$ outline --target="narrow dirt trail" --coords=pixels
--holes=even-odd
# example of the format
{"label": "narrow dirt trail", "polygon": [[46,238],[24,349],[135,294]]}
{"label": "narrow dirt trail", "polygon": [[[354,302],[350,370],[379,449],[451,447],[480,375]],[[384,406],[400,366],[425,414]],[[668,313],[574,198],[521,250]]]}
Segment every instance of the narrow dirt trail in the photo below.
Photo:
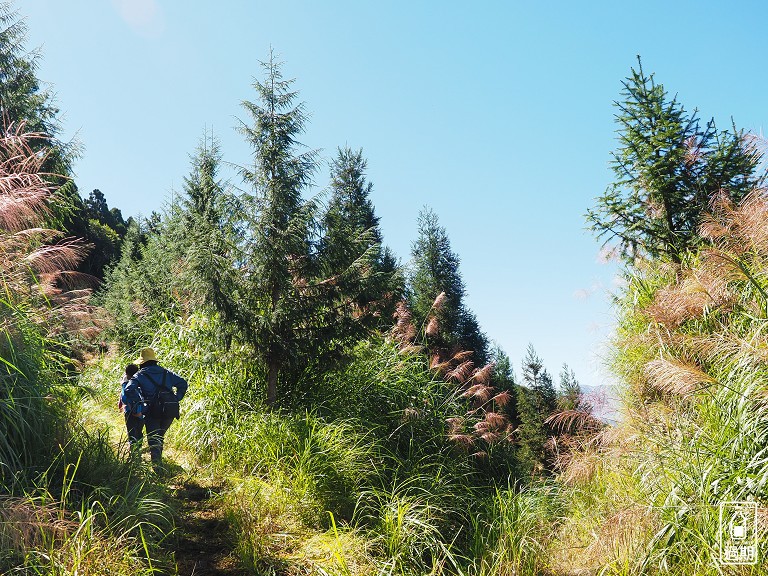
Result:
{"label": "narrow dirt trail", "polygon": [[178,513],[176,533],[169,541],[169,548],[175,558],[179,576],[249,576],[249,572],[240,567],[239,563],[233,552],[230,529],[221,509],[214,498],[217,488],[208,488],[200,486],[193,482],[188,482],[173,487],[172,495],[178,506]]}

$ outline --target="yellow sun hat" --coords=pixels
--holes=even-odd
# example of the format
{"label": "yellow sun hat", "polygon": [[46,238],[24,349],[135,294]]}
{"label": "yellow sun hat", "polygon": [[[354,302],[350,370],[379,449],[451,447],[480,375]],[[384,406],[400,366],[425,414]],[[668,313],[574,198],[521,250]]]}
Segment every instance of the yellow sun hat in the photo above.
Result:
{"label": "yellow sun hat", "polygon": [[134,362],[140,366],[140,365],[147,361],[151,361],[152,360],[157,361],[157,358],[154,349],[148,347],[141,349],[139,357]]}

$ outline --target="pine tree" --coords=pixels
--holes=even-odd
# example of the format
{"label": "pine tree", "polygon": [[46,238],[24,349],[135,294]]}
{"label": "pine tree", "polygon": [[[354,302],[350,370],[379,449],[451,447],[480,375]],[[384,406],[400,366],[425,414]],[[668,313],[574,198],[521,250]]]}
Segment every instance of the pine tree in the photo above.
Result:
{"label": "pine tree", "polygon": [[507,394],[507,399],[500,408],[509,421],[513,429],[517,428],[520,424],[518,411],[517,400],[519,395],[514,372],[509,356],[499,346],[494,346],[489,355],[494,366],[491,384],[498,392]]}
{"label": "pine tree", "polygon": [[521,469],[529,471],[541,471],[547,469],[546,447],[548,437],[552,435],[550,428],[544,421],[553,413],[556,407],[556,394],[552,379],[531,344],[529,345],[523,364],[523,386],[518,387],[518,397],[517,402],[520,424],[518,428],[518,439],[519,443],[518,458]]}
{"label": "pine tree", "polygon": [[624,101],[615,103],[619,111],[615,119],[619,125],[619,147],[613,155],[613,169],[616,180],[597,201],[597,207],[587,212],[587,222],[598,238],[605,238],[604,246],[616,240],[622,256],[631,263],[637,256],[666,257],[678,263],[684,254],[701,241],[698,231],[701,218],[715,195],[724,193],[737,202],[761,180],[756,173],[760,156],[753,147],[749,146],[743,133],[736,130],[718,132],[713,119],[702,127],[696,113],[689,114],[675,97],[671,99],[661,84],[657,84],[653,75],[646,76],[638,56],[638,66],[623,83]]}
{"label": "pine tree", "polygon": [[[485,364],[487,356],[487,339],[480,329],[474,314],[465,307],[463,300],[465,293],[465,286],[459,270],[459,257],[451,249],[450,242],[444,227],[440,225],[436,214],[430,208],[424,208],[420,213],[418,219],[418,236],[412,247],[412,271],[410,276],[409,291],[410,308],[417,324],[426,328],[430,318],[435,317],[439,328],[437,334],[429,334],[434,339],[448,349],[455,346],[474,351],[476,365]],[[439,294],[445,294],[444,303],[436,309],[433,305]]]}
{"label": "pine tree", "polygon": [[204,134],[191,160],[190,173],[184,180],[183,188],[184,194],[172,211],[176,219],[168,228],[172,236],[175,248],[184,262],[182,284],[198,301],[211,304],[215,310],[223,311],[226,318],[237,317],[237,283],[233,276],[235,272],[233,264],[239,257],[237,245],[240,240],[242,212],[239,200],[229,189],[229,184],[218,178],[222,157],[218,140]]}
{"label": "pine tree", "polygon": [[249,269],[244,272],[249,284],[250,302],[244,307],[259,320],[252,322],[242,317],[243,310],[236,316],[246,337],[265,364],[267,371],[267,402],[271,405],[276,402],[279,376],[298,355],[299,339],[308,335],[297,330],[309,319],[314,266],[310,234],[315,206],[302,200],[302,192],[308,188],[316,168],[316,151],[298,151],[301,146],[298,138],[303,131],[307,118],[303,102],[296,104],[297,92],[292,90],[293,80],[283,80],[280,65],[271,53],[269,62],[262,63],[266,76],[265,81],[253,83],[260,100],[256,103],[247,101],[242,103],[252,118],[252,124],[242,123],[241,130],[254,151],[253,169],[242,169],[243,178],[257,193],[253,199],[255,210],[250,212],[248,233],[251,238],[244,261]]}
{"label": "pine tree", "polygon": [[365,174],[367,163],[362,154],[362,150],[354,151],[348,148],[340,148],[331,166],[331,187],[332,195],[322,219],[323,235],[319,244],[321,275],[337,278],[341,293],[353,296],[356,305],[366,309],[370,326],[389,324],[395,305],[402,293],[402,280],[394,258],[388,249],[382,247],[382,235],[371,198],[373,184],[366,181]]}
{"label": "pine tree", "polygon": [[583,397],[581,388],[573,370],[569,368],[565,363],[560,374],[559,389],[557,396],[557,408],[563,411],[567,410],[580,411],[587,413],[592,413],[592,407],[588,401]]}

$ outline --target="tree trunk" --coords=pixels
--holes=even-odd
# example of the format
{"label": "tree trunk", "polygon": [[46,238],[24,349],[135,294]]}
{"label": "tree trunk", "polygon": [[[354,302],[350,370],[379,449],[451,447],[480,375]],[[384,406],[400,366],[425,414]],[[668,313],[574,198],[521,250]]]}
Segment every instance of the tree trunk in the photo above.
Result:
{"label": "tree trunk", "polygon": [[268,364],[267,397],[267,404],[272,407],[275,403],[277,398],[277,383],[279,368],[279,364],[276,358],[269,358]]}

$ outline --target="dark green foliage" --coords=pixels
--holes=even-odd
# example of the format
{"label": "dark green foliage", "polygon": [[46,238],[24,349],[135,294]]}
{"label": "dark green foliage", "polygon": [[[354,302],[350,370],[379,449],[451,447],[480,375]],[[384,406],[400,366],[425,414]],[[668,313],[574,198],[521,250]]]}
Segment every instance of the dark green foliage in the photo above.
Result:
{"label": "dark green foliage", "polygon": [[180,303],[176,295],[178,276],[177,271],[178,254],[167,235],[150,232],[148,221],[132,221],[128,227],[120,259],[106,274],[104,288],[97,296],[97,301],[109,311],[113,318],[113,324],[106,335],[117,340],[123,347],[134,349],[146,345],[153,340],[156,330],[168,319],[179,313]]}
{"label": "dark green foliage", "polygon": [[99,189],[94,189],[84,203],[89,218],[97,221],[113,230],[120,236],[124,236],[127,229],[127,224],[123,218],[120,210],[116,208],[109,208],[108,204],[104,195]]}
{"label": "dark green foliage", "polygon": [[38,54],[34,52],[28,52],[25,46],[27,27],[9,2],[1,2],[0,7],[0,124],[4,127],[24,125],[24,131],[37,134],[29,143],[37,151],[45,151],[47,158],[43,168],[47,172],[65,177],[70,174],[75,149],[73,144],[65,144],[56,139],[60,131],[59,110],[55,105],[51,93],[41,88],[40,83],[36,75]]}
{"label": "dark green foliage", "polygon": [[283,79],[279,64],[271,56],[269,62],[263,64],[266,75],[265,81],[253,83],[260,101],[242,103],[251,116],[252,124],[242,123],[241,129],[254,152],[254,167],[242,170],[243,178],[256,192],[245,220],[251,241],[244,246],[243,261],[248,269],[240,276],[246,283],[241,292],[244,301],[239,312],[231,318],[267,366],[267,402],[273,404],[277,399],[278,378],[298,359],[313,337],[321,336],[325,323],[313,313],[318,311],[316,297],[322,289],[315,275],[311,241],[311,232],[315,209],[313,204],[302,201],[302,193],[309,185],[316,166],[316,153],[312,151],[298,151],[301,146],[298,139],[304,129],[306,117],[303,103],[296,104],[297,93],[291,89],[292,82]]}
{"label": "dark green foliage", "polygon": [[[392,257],[381,249],[373,208],[367,196],[371,187],[364,182],[365,163],[360,154],[344,153],[334,167],[334,193],[326,218],[325,236],[317,236],[321,226],[316,203],[302,199],[316,168],[316,152],[303,150],[298,140],[304,129],[306,115],[290,82],[283,79],[279,64],[273,59],[263,64],[266,75],[264,82],[254,82],[259,101],[242,103],[250,115],[251,123],[242,122],[241,129],[253,150],[253,166],[241,170],[242,177],[253,193],[236,198],[222,193],[211,169],[200,170],[184,184],[189,200],[185,206],[186,214],[196,214],[184,224],[192,228],[189,264],[204,302],[218,312],[233,337],[250,346],[267,371],[267,400],[271,405],[278,400],[278,382],[283,386],[282,396],[301,397],[301,375],[316,368],[324,369],[344,352],[346,345],[357,340],[395,297],[388,293],[395,277]],[[218,149],[198,158],[201,166],[218,162]]]}
{"label": "dark green foliage", "polygon": [[235,263],[240,259],[237,245],[242,235],[239,228],[242,211],[238,198],[229,190],[229,184],[218,179],[222,155],[216,138],[204,136],[192,160],[190,174],[184,180],[184,196],[179,203],[177,216],[167,228],[185,262],[181,284],[194,298],[196,302],[209,303],[227,319],[239,316]]}
{"label": "dark green foliage", "polygon": [[[331,163],[331,198],[322,220],[323,235],[319,243],[320,262],[323,276],[337,279],[342,296],[350,296],[352,305],[365,310],[364,318],[370,326],[389,326],[396,302],[401,298],[403,290],[402,279],[393,256],[390,251],[382,246],[382,236],[371,199],[372,183],[366,182],[365,173],[367,163],[362,154],[362,150],[354,151],[348,148],[339,149],[336,159]],[[365,327],[362,322],[358,327]]]}
{"label": "dark green foliage", "polygon": [[730,131],[718,131],[712,119],[703,128],[695,111],[690,115],[675,98],[670,99],[663,86],[655,82],[653,75],[646,76],[638,59],[638,66],[623,83],[623,101],[615,103],[618,109],[616,120],[619,126],[619,148],[613,153],[613,169],[616,180],[597,201],[597,206],[587,212],[587,221],[591,229],[608,244],[615,240],[624,259],[631,262],[639,256],[667,257],[678,263],[684,254],[701,242],[698,230],[702,215],[719,193],[737,202],[763,178],[756,172],[761,155],[735,127]]}
{"label": "dark green foliage", "polygon": [[556,393],[551,377],[533,348],[530,344],[523,362],[523,378],[524,386],[518,387],[518,393],[517,404],[520,424],[518,430],[518,437],[519,443],[518,458],[522,470],[540,472],[547,468],[546,447],[548,438],[552,435],[552,431],[545,421],[556,409]]}
{"label": "dark green foliage", "polygon": [[[409,303],[416,325],[425,329],[433,316],[437,321],[437,331],[428,330],[428,335],[439,345],[447,349],[458,349],[474,351],[476,365],[484,365],[487,355],[487,339],[481,331],[474,314],[464,304],[465,287],[459,269],[459,257],[451,249],[450,242],[444,227],[439,224],[437,216],[431,209],[425,208],[420,212],[418,220],[418,236],[412,247],[412,269],[409,281]],[[444,301],[435,305],[437,298],[441,293],[445,295]]]}
{"label": "dark green foliage", "polygon": [[82,239],[89,247],[88,253],[78,267],[78,271],[92,276],[96,282],[103,280],[107,268],[114,264],[119,257],[123,239],[127,231],[128,223],[123,220],[120,210],[115,208],[109,209],[105,196],[98,190],[94,190],[86,201],[81,198],[74,183],[70,180],[57,191],[57,201],[50,225],[62,230],[65,235]]}
{"label": "dark green foliage", "polygon": [[583,397],[581,388],[573,370],[564,364],[560,375],[559,390],[557,396],[557,406],[559,410],[573,410],[591,413],[592,407],[588,401]]}
{"label": "dark green foliage", "polygon": [[51,93],[43,89],[36,75],[38,54],[25,50],[26,26],[9,4],[3,1],[0,5],[0,127],[17,130],[22,126],[24,131],[35,134],[28,140],[32,149],[45,156],[43,168],[52,184],[57,188],[47,224],[51,228],[61,230],[64,235],[83,239],[92,247],[87,257],[82,260],[77,270],[102,280],[105,267],[119,256],[120,240],[126,231],[119,210],[109,210],[102,194],[96,189],[85,204],[79,196],[76,184],[71,179],[71,165],[78,152],[76,142],[64,143],[57,138],[60,132],[59,109],[55,106]]}
{"label": "dark green foliage", "polygon": [[[164,217],[155,211],[146,219],[128,220],[119,261],[106,273],[105,286],[97,298],[112,315],[114,323],[108,334],[125,348],[131,350],[147,345],[154,340],[157,331],[166,321],[188,314],[193,306],[227,290],[229,285],[220,281],[220,275],[232,267],[232,258],[216,259],[223,250],[221,235],[224,223],[218,220],[232,208],[223,201],[222,184],[216,180],[220,157],[217,143],[203,138],[191,162],[190,174],[184,180],[185,196],[172,205]],[[99,194],[94,193],[87,203],[89,212],[107,218],[115,218],[115,209],[110,210]]]}
{"label": "dark green foliage", "polygon": [[491,381],[491,385],[499,392],[507,392],[511,399],[504,405],[502,411],[509,421],[513,428],[517,428],[519,424],[519,419],[517,403],[518,393],[518,388],[511,362],[508,355],[498,345],[491,349],[490,358],[494,365],[493,375]]}

